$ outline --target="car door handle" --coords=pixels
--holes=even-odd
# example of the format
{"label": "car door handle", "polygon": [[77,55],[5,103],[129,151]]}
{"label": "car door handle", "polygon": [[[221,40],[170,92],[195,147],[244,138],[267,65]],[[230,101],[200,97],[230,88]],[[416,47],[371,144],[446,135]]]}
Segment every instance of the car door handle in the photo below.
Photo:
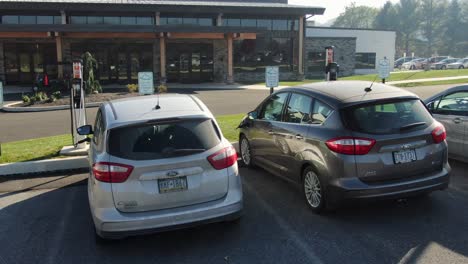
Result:
{"label": "car door handle", "polygon": [[295,138],[299,140],[305,139],[304,138],[302,135],[298,134],[294,136],[296,137]]}
{"label": "car door handle", "polygon": [[453,121],[454,123],[458,124],[462,122],[463,120],[460,118],[454,118]]}

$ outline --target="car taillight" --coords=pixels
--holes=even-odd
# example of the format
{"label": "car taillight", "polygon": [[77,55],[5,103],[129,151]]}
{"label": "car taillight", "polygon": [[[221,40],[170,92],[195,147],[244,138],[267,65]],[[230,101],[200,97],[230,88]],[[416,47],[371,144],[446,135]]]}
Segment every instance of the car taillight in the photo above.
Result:
{"label": "car taillight", "polygon": [[120,183],[125,182],[133,170],[133,166],[115,163],[104,162],[100,162],[93,165],[92,170],[95,177],[98,181],[113,183]]}
{"label": "car taillight", "polygon": [[435,144],[437,144],[443,142],[446,138],[446,131],[444,127],[445,126],[440,125],[434,129],[431,134],[432,134],[433,139]]}
{"label": "car taillight", "polygon": [[342,137],[340,138],[336,138],[326,141],[326,144],[329,149],[337,153],[349,155],[364,155],[368,153],[377,142],[373,139],[362,138],[346,137]]}
{"label": "car taillight", "polygon": [[217,170],[219,170],[227,168],[233,165],[237,162],[237,154],[235,148],[231,146],[226,148],[225,148],[211,155],[207,158],[211,165]]}

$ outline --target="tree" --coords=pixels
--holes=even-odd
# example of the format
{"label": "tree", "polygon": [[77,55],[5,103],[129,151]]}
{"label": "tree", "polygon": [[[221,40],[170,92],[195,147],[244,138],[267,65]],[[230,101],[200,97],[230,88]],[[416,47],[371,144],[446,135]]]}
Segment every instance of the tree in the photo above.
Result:
{"label": "tree", "polygon": [[446,19],[443,24],[443,36],[445,44],[442,50],[448,55],[453,55],[451,56],[459,55],[464,56],[466,45],[462,45],[460,44],[466,42],[467,38],[466,33],[467,35],[466,24],[463,20],[461,6],[457,0],[452,0],[447,10]]}
{"label": "tree", "polygon": [[401,35],[403,39],[403,43],[406,54],[409,54],[410,48],[410,42],[416,33],[419,29],[420,25],[420,15],[419,11],[420,3],[418,0],[400,0],[400,3],[396,6],[397,14],[398,28]]}
{"label": "tree", "polygon": [[397,30],[397,15],[395,6],[389,1],[388,0],[380,10],[375,18],[374,24],[374,28],[378,29],[391,30]]}
{"label": "tree", "polygon": [[101,86],[98,80],[95,79],[94,71],[98,69],[98,64],[96,60],[92,55],[90,52],[86,52],[82,55],[83,65],[83,79],[85,91],[87,94],[101,92],[102,90]]}
{"label": "tree", "polygon": [[422,34],[427,40],[427,47],[426,56],[432,56],[433,54],[435,44],[441,40],[443,31],[443,21],[446,14],[447,1],[443,0],[422,0],[421,13],[422,26],[421,30]]}
{"label": "tree", "polygon": [[337,27],[360,28],[372,28],[376,17],[378,13],[378,9],[370,7],[364,6],[357,6],[353,1],[350,6],[345,7],[345,12],[341,13],[339,17],[335,21],[332,26]]}

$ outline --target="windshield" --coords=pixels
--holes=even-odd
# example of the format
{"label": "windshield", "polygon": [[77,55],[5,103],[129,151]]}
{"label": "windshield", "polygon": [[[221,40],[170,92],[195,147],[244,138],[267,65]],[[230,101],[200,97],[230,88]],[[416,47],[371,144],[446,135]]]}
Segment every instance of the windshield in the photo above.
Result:
{"label": "windshield", "polygon": [[121,158],[133,160],[140,160],[159,159],[180,156],[184,156],[199,153],[214,147],[220,143],[220,138],[211,119],[192,119],[171,122],[167,123],[141,124],[119,128],[111,129],[109,133],[109,154]]}
{"label": "windshield", "polygon": [[402,100],[390,102],[378,102],[346,108],[342,111],[345,122],[349,128],[355,131],[372,134],[391,134],[412,131],[416,129],[423,129],[430,125],[433,121],[431,116],[421,101],[416,99],[402,101]]}

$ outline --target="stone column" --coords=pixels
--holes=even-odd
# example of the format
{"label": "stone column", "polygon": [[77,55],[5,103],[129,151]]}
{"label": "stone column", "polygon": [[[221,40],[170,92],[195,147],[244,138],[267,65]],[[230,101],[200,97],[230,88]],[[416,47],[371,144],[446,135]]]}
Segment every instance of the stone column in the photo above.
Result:
{"label": "stone column", "polygon": [[234,82],[233,73],[233,37],[232,33],[229,33],[227,36],[227,40],[228,56],[227,61],[228,59],[228,68],[227,83],[230,84]]}
{"label": "stone column", "polygon": [[300,17],[299,18],[299,33],[298,40],[299,44],[298,53],[298,72],[300,76],[303,76],[304,74],[304,53],[303,55],[304,47],[304,17],[302,16]]}
{"label": "stone column", "polygon": [[[63,55],[62,42],[62,38],[61,36],[57,36],[55,37],[56,47],[57,56],[58,70],[58,79],[62,79],[64,75],[62,74],[64,73],[63,69]],[[54,34],[58,34],[57,32]]]}
{"label": "stone column", "polygon": [[162,36],[160,36],[160,74],[161,79],[167,80],[166,79],[166,43],[165,38],[161,32]]}

